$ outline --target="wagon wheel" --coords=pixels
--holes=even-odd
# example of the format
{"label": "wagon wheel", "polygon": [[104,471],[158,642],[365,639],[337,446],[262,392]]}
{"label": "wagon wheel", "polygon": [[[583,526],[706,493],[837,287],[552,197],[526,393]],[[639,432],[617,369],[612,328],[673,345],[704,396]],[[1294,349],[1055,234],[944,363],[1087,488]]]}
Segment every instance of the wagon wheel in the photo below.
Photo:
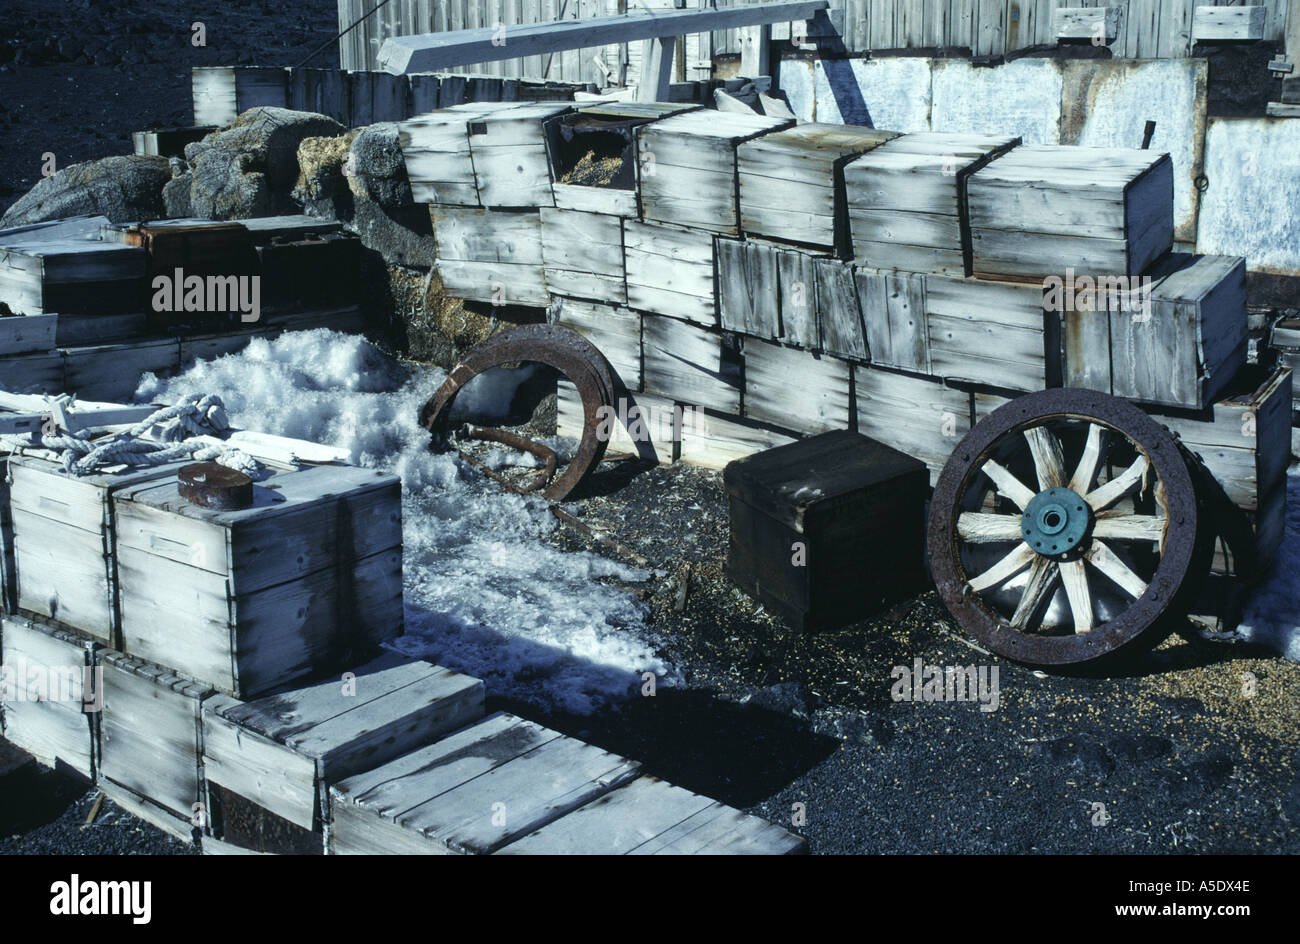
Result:
{"label": "wagon wheel", "polygon": [[1175,624],[1190,574],[1204,561],[1197,543],[1197,502],[1191,475],[1178,445],[1166,430],[1128,402],[1085,390],[1059,389],[1030,394],[1004,405],[978,424],[956,448],[939,479],[931,505],[928,537],[932,573],[943,601],[961,625],[993,651],[1018,661],[1043,665],[1068,665],[1142,651],[1158,642]]}

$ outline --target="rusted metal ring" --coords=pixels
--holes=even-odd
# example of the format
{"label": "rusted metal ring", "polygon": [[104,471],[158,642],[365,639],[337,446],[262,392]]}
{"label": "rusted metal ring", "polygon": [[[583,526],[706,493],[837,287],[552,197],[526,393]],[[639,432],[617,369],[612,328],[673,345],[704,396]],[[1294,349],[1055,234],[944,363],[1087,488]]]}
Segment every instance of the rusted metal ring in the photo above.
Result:
{"label": "rusted metal ring", "polygon": [[560,371],[575,385],[581,398],[584,417],[583,434],[576,453],[563,474],[553,480],[542,494],[549,500],[562,502],[603,458],[608,442],[598,434],[603,413],[614,405],[615,389],[612,367],[596,347],[576,332],[558,325],[534,324],[511,328],[477,345],[451,370],[443,384],[422,408],[418,422],[431,433],[431,448],[440,451],[450,448],[450,408],[460,390],[475,377],[491,368],[519,362],[539,362]]}
{"label": "rusted metal ring", "polygon": [[531,454],[543,460],[544,467],[542,476],[535,481],[525,486],[517,486],[521,492],[530,492],[538,490],[551,481],[557,469],[558,458],[555,452],[544,444],[536,442],[514,432],[497,428],[481,427],[470,425],[465,432],[466,438],[499,443]]}
{"label": "rusted metal ring", "polygon": [[[928,527],[928,547],[931,572],[943,602],[962,627],[991,650],[1010,659],[1030,664],[1062,666],[1089,662],[1156,642],[1170,629],[1188,595],[1184,585],[1198,555],[1198,502],[1191,475],[1176,441],[1166,429],[1127,401],[1092,391],[1072,389],[1050,389],[1020,397],[999,408],[974,427],[956,447],[939,478],[932,499]],[[1147,458],[1165,489],[1168,519],[1163,553],[1145,592],[1117,616],[1087,632],[1066,636],[1034,636],[1016,630],[975,593],[970,592],[961,559],[957,525],[962,499],[995,443],[1052,417],[1100,422],[1124,434]]]}

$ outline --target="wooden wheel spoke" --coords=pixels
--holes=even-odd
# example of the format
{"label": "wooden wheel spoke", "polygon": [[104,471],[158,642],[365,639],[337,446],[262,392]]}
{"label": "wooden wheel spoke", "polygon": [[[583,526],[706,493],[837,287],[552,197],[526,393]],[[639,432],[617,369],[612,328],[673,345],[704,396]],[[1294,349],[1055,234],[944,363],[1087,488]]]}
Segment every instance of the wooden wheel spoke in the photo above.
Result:
{"label": "wooden wheel spoke", "polygon": [[1044,426],[1037,426],[1025,430],[1024,435],[1028,442],[1033,459],[1040,489],[1044,490],[1065,485],[1064,460],[1060,443],[1056,436]]}
{"label": "wooden wheel spoke", "polygon": [[1145,455],[1139,454],[1132,464],[1119,475],[1099,487],[1084,497],[1094,512],[1099,512],[1109,507],[1125,495],[1135,486],[1143,482],[1149,467],[1149,462]]}
{"label": "wooden wheel spoke", "polygon": [[1010,621],[1011,627],[1019,629],[1024,628],[1029,620],[1051,594],[1059,571],[1055,561],[1037,555],[1031,566],[1027,583],[1024,591]]}
{"label": "wooden wheel spoke", "polygon": [[1167,521],[1164,517],[1140,515],[1104,513],[1096,518],[1093,529],[1093,537],[1121,540],[1134,540],[1162,542]]}
{"label": "wooden wheel spoke", "polygon": [[983,463],[982,470],[994,483],[1000,493],[1018,507],[1023,510],[1034,496],[1034,492],[1007,469],[992,459],[988,459]]}
{"label": "wooden wheel spoke", "polygon": [[1103,574],[1136,599],[1141,597],[1147,589],[1147,583],[1130,569],[1103,541],[1094,539],[1085,554],[1085,559]]}
{"label": "wooden wheel spoke", "polygon": [[998,586],[1028,567],[1036,556],[1034,552],[1027,544],[1021,543],[1008,554],[981,574],[969,580],[968,584],[973,591],[980,592]]}
{"label": "wooden wheel spoke", "polygon": [[987,543],[1003,541],[1023,541],[1020,515],[1005,515],[975,512],[964,512],[958,517],[957,530],[959,537],[971,543]]}
{"label": "wooden wheel spoke", "polygon": [[1069,482],[1069,487],[1080,495],[1085,495],[1090,488],[1095,477],[1102,450],[1102,426],[1092,422],[1089,427],[1086,443],[1079,462]]}
{"label": "wooden wheel spoke", "polygon": [[1075,633],[1087,633],[1093,628],[1093,606],[1085,567],[1082,560],[1075,560],[1060,563],[1059,567],[1074,623]]}

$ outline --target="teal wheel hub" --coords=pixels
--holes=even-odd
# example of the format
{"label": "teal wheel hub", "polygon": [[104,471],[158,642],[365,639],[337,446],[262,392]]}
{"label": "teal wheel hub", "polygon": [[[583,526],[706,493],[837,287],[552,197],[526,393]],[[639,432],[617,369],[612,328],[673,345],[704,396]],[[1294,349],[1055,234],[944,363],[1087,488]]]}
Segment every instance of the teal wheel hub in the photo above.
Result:
{"label": "teal wheel hub", "polygon": [[1061,559],[1070,556],[1086,537],[1092,523],[1092,512],[1084,498],[1072,489],[1065,487],[1052,487],[1039,492],[1027,505],[1022,516],[1021,528],[1024,539],[1031,549],[1044,556]]}

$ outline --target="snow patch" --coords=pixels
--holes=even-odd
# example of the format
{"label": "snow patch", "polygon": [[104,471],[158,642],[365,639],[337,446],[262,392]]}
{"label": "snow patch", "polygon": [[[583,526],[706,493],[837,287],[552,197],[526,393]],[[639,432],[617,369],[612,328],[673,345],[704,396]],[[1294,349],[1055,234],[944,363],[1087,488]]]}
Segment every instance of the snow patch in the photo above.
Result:
{"label": "snow patch", "polygon": [[[402,364],[360,337],[320,329],[255,340],[241,352],[195,363],[178,377],[163,380],[146,373],[135,395],[138,401],[174,402],[179,396],[219,393],[234,426],[348,448],[356,464],[397,473],[403,480],[406,634],[397,641],[398,649],[485,680],[489,693],[575,713],[587,713],[638,691],[645,671],[670,684],[678,678],[674,669],[657,656],[648,638],[646,605],[625,590],[604,581],[641,582],[648,573],[592,553],[561,552],[544,541],[558,525],[542,500],[507,494],[453,457],[428,452],[428,434],[417,423],[418,410],[446,377],[441,369]],[[492,454],[490,465],[534,464],[533,459],[507,450]],[[473,406],[487,413],[510,404],[493,404],[486,388]],[[504,398],[514,396],[516,384],[491,385]]]}

